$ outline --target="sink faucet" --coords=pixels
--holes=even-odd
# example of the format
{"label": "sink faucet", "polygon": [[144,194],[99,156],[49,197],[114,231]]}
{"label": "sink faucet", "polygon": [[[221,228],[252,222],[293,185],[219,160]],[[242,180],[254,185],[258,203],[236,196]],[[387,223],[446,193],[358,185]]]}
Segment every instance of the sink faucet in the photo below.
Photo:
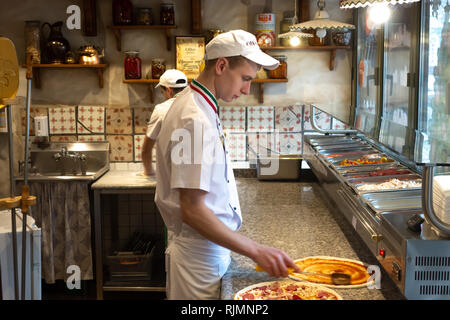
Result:
{"label": "sink faucet", "polygon": [[[87,158],[84,154],[77,152],[69,151],[68,152],[66,147],[62,147],[60,151],[60,152],[54,154],[53,157],[56,162],[67,159],[72,161],[71,172],[75,175],[77,174],[78,168],[77,162],[79,163],[79,167],[82,175],[86,175],[86,162]],[[65,175],[65,169],[64,164],[63,162],[61,171],[61,175]]]}

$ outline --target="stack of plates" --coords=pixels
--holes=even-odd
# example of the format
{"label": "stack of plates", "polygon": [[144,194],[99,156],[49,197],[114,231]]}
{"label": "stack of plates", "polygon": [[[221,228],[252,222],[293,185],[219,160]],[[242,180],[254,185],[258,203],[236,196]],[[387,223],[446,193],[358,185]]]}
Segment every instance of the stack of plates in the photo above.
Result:
{"label": "stack of plates", "polygon": [[438,218],[440,218],[443,222],[450,223],[450,175],[444,175],[440,176],[435,176],[433,183],[433,203],[435,212]]}

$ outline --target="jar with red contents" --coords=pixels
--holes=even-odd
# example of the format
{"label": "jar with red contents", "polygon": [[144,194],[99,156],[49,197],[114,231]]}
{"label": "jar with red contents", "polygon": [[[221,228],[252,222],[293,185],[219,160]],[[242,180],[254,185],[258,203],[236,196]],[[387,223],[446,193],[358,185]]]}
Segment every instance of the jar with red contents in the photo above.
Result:
{"label": "jar with red contents", "polygon": [[137,51],[126,51],[126,56],[124,62],[125,75],[125,79],[141,79],[141,60],[138,55],[140,53]]}

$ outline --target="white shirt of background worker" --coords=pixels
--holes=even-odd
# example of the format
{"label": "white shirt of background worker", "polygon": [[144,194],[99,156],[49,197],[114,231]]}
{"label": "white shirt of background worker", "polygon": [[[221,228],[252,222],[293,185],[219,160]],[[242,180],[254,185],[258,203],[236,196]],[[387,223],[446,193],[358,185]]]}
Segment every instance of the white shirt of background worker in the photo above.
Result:
{"label": "white shirt of background worker", "polygon": [[146,135],[144,139],[142,151],[142,157],[144,169],[144,175],[154,175],[154,171],[152,165],[152,158],[153,148],[160,132],[162,122],[167,112],[175,99],[175,96],[185,88],[188,83],[187,78],[183,72],[175,69],[170,69],[164,72],[155,88],[159,86],[161,87],[161,91],[166,101],[155,106],[148,124]]}
{"label": "white shirt of background worker", "polygon": [[166,293],[168,299],[219,299],[221,280],[231,261],[230,250],[249,257],[271,275],[277,277],[288,275],[288,266],[298,270],[292,259],[282,250],[260,244],[237,232],[242,222],[240,206],[234,176],[217,110],[217,98],[229,102],[250,91],[250,85],[260,66],[274,70],[280,63],[260,50],[254,35],[242,30],[235,30],[218,35],[206,45],[206,66],[197,79],[192,81],[189,87],[179,94],[166,115],[156,145],[156,171],[157,181],[155,201],[167,228],[173,235],[166,250]]}

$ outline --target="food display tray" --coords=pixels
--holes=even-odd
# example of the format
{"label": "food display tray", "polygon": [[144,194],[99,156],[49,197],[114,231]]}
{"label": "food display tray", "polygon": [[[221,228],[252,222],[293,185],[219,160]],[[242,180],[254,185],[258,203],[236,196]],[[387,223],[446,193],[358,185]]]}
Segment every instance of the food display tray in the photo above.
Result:
{"label": "food display tray", "polygon": [[393,191],[370,193],[366,193],[361,195],[363,201],[376,213],[387,212],[387,211],[392,212],[405,211],[420,210],[422,206],[421,190],[397,190]]}

